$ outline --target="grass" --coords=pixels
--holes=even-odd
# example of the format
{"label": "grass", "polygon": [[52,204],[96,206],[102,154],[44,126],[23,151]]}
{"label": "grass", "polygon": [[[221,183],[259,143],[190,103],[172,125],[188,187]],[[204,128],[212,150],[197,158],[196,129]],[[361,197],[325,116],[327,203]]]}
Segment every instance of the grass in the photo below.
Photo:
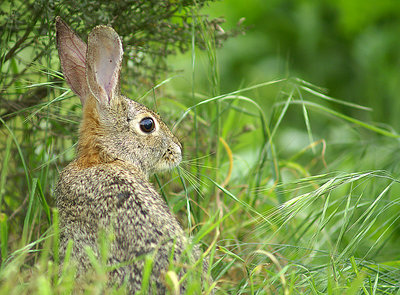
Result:
{"label": "grass", "polygon": [[[400,294],[399,209],[400,205],[397,157],[398,134],[390,127],[377,125],[347,115],[340,109],[353,108],[367,113],[370,109],[329,97],[319,88],[299,79],[287,78],[263,82],[221,95],[216,53],[208,27],[203,27],[208,52],[204,57],[192,49],[191,90],[180,94],[171,83],[172,78],[167,79],[154,89],[145,89],[139,97],[146,105],[156,102],[167,121],[174,122],[173,128],[185,145],[185,159],[180,168],[170,174],[155,176],[154,182],[195,243],[199,243],[209,258],[214,282],[202,286],[200,278],[202,262],[171,267],[165,275],[170,294],[175,294],[184,281],[188,287],[187,294],[210,293],[214,286],[218,294]],[[0,229],[1,245],[0,294],[67,294],[79,290],[89,294],[124,294],[124,285],[120,289],[106,285],[106,274],[111,268],[105,264],[110,236],[103,235],[101,257],[97,257],[87,248],[94,269],[90,283],[75,282],[75,268],[67,253],[64,263],[58,259],[58,240],[57,213],[52,192],[60,170],[73,158],[73,145],[76,141],[80,110],[78,99],[64,88],[49,84],[49,102],[18,111],[13,118],[1,118]],[[43,80],[61,74],[50,71],[58,67],[55,57],[29,78],[37,82],[26,82],[8,96],[18,95],[34,85],[43,85]],[[202,60],[208,68],[208,91],[198,91],[199,80],[195,65]],[[145,257],[144,285],[151,285],[148,279],[153,257]],[[177,275],[181,267],[187,267],[187,273],[181,281]],[[123,84],[126,95],[139,92]]]}

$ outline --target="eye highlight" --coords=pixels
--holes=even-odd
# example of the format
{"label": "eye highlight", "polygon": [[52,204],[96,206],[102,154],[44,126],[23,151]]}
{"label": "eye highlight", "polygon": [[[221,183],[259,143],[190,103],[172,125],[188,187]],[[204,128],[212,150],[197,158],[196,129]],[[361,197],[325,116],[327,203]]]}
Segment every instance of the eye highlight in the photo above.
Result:
{"label": "eye highlight", "polygon": [[140,124],[140,128],[143,132],[147,133],[151,133],[154,129],[155,128],[155,124],[153,119],[149,117],[146,117],[141,120],[139,124]]}

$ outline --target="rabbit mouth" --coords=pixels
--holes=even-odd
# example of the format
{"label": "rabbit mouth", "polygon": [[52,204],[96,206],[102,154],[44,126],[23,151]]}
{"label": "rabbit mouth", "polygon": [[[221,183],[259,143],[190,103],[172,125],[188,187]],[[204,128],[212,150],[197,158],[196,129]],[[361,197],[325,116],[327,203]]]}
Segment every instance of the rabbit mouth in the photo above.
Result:
{"label": "rabbit mouth", "polygon": [[164,171],[169,170],[179,165],[180,161],[173,161],[162,159],[163,160],[159,162],[155,168],[156,172],[160,172]]}
{"label": "rabbit mouth", "polygon": [[174,145],[167,148],[167,149],[162,156],[160,160],[155,167],[157,171],[169,170],[177,166],[178,166],[182,159],[181,151],[179,146],[178,145]]}

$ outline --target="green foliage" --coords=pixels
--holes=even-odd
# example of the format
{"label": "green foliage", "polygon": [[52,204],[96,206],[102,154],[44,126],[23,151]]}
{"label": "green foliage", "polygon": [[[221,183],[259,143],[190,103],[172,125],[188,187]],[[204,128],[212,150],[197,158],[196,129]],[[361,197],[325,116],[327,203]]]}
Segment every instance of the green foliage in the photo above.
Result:
{"label": "green foliage", "polygon": [[[107,286],[105,279],[110,266],[105,265],[109,235],[102,238],[101,257],[90,256],[95,272],[88,274],[90,283],[75,282],[75,268],[67,251],[65,262],[58,259],[58,226],[52,190],[60,170],[73,158],[80,113],[79,100],[63,85],[55,50],[52,18],[59,13],[84,36],[94,24],[111,23],[124,38],[128,72],[132,70],[132,60],[141,62],[135,54],[149,50],[135,72],[142,80],[126,74],[123,88],[125,95],[158,109],[184,143],[185,160],[172,174],[155,176],[154,182],[195,243],[200,242],[210,262],[214,283],[200,282],[201,261],[172,265],[166,274],[166,284],[173,295],[182,283],[188,284],[187,294],[209,293],[214,286],[219,294],[398,294],[400,290],[400,252],[399,248],[400,204],[400,156],[394,115],[396,107],[398,44],[393,41],[398,31],[396,16],[400,13],[397,5],[387,1],[372,3],[360,1],[271,1],[265,6],[262,1],[230,1],[213,4],[207,11],[219,16],[218,6],[230,12],[227,27],[246,16],[245,24],[255,24],[245,35],[227,41],[223,51],[217,51],[222,24],[205,20],[190,2],[170,2],[170,6],[160,2],[142,2],[149,14],[130,14],[127,9],[114,9],[114,5],[140,5],[141,2],[92,3],[85,5],[75,2],[26,4],[18,2],[0,4],[3,14],[9,21],[0,34],[7,47],[0,47],[2,59],[1,104],[0,131],[2,135],[0,143],[0,233],[1,241],[0,294],[67,294],[74,292],[124,294],[124,287]],[[154,66],[160,61],[152,55],[167,47],[157,41],[177,32],[182,24],[185,34],[170,40],[175,49],[189,50],[188,54],[167,60],[178,69],[187,67],[183,76],[170,76],[151,89],[147,83],[137,87],[132,84],[147,81],[148,61]],[[172,21],[171,32],[163,24],[158,32],[150,25],[142,35],[130,28],[126,19],[132,19],[132,26],[158,19]],[[44,10],[34,27],[28,27],[36,18],[19,20],[25,8],[34,11],[40,7]],[[5,61],[8,53],[29,30],[28,36],[12,57]],[[183,266],[188,272],[180,282],[177,275]],[[151,255],[144,258],[149,272],[153,262]],[[149,72],[163,75],[163,66]],[[329,87],[330,96],[326,91],[312,84]],[[173,18],[164,17],[178,7]],[[343,101],[340,97],[351,97],[352,101]],[[385,124],[378,124],[368,118],[374,118]],[[6,13],[19,6],[13,15]],[[160,15],[149,12],[160,9]],[[282,53],[276,54],[279,45]]]}

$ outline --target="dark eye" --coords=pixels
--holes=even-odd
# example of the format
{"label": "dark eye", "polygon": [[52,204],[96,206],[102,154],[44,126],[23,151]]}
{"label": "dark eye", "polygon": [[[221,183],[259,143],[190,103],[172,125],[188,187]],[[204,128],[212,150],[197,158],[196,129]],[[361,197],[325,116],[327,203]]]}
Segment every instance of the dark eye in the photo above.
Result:
{"label": "dark eye", "polygon": [[143,132],[148,133],[152,132],[154,130],[155,126],[155,124],[152,118],[148,117],[146,117],[140,121],[140,128]]}

